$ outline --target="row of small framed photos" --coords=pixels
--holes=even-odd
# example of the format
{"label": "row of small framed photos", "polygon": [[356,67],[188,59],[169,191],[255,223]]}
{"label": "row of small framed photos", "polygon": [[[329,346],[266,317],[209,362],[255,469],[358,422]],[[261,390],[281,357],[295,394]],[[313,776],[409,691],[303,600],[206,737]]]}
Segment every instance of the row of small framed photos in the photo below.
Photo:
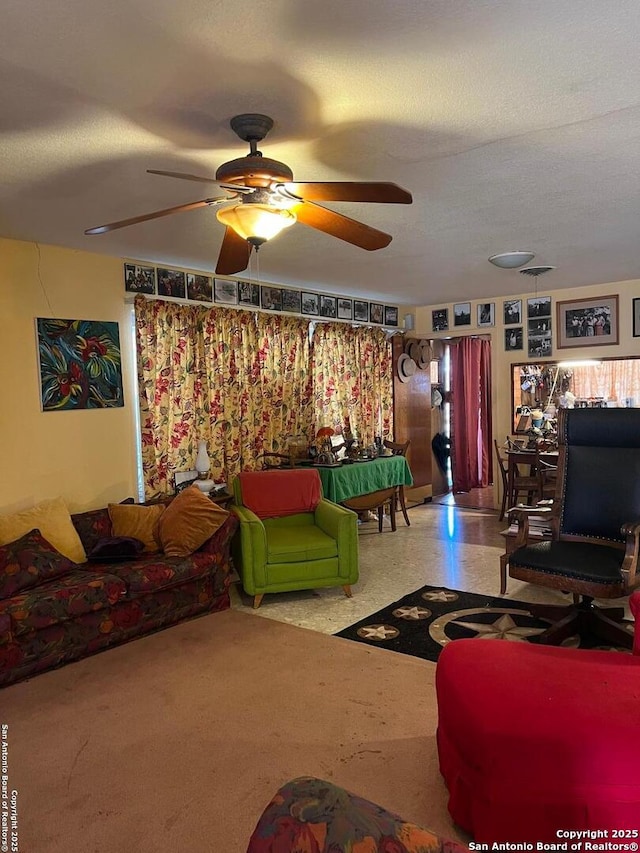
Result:
{"label": "row of small framed photos", "polygon": [[249,282],[222,279],[170,269],[141,266],[125,263],[124,267],[125,289],[130,292],[179,298],[197,302],[258,307],[267,310],[292,313],[333,319],[350,320],[390,326],[398,326],[398,308],[377,303],[285,288],[257,284]]}
{"label": "row of small framed photos", "polygon": [[[528,356],[538,358],[551,355],[552,339],[551,296],[527,298],[527,334]],[[524,324],[522,299],[503,300],[503,324],[508,327],[504,329],[504,345],[507,352],[520,351],[524,349]],[[476,305],[478,327],[495,327],[495,303],[487,302]],[[471,302],[453,304],[454,328],[471,325]],[[448,308],[432,311],[433,331],[444,331],[449,329]]]}
{"label": "row of small framed photos", "polygon": [[[527,320],[551,317],[551,297],[535,297],[527,300]],[[511,299],[503,301],[503,325],[517,325],[523,323],[522,299]],[[483,302],[476,306],[476,323],[478,327],[495,327],[495,302]],[[453,324],[454,328],[472,325],[471,302],[453,304]],[[432,331],[437,332],[449,330],[449,308],[432,310]]]}
{"label": "row of small framed photos", "polygon": [[[619,322],[619,297],[616,293],[603,296],[581,298],[556,302],[557,320],[557,349],[609,345],[618,345],[620,337]],[[526,324],[528,356],[537,358],[551,355],[552,343],[552,314],[551,297],[536,297],[527,299],[527,319]],[[511,299],[503,301],[503,313],[505,350],[510,352],[524,349],[525,323],[522,310],[523,299]],[[495,326],[495,303],[479,303],[478,308],[478,326]],[[454,304],[454,326],[470,325],[470,303]],[[433,331],[448,330],[448,309],[433,310]],[[640,300],[633,299],[633,336],[640,334]]]}

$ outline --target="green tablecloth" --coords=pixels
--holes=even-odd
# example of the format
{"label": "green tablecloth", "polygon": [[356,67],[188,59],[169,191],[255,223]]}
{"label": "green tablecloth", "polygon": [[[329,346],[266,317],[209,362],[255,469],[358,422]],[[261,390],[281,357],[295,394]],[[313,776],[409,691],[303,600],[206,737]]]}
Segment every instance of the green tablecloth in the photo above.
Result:
{"label": "green tablecloth", "polygon": [[380,458],[365,462],[358,462],[334,468],[327,468],[317,467],[322,483],[324,497],[331,501],[338,503],[352,498],[395,486],[403,485],[410,486],[414,483],[406,458],[401,456],[392,456]]}

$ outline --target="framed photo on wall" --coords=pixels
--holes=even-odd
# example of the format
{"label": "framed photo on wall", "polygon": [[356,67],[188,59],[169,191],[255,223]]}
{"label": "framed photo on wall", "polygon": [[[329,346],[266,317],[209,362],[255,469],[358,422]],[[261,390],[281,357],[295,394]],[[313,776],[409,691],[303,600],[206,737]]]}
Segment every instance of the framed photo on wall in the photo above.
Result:
{"label": "framed photo on wall", "polygon": [[454,327],[463,326],[471,326],[471,302],[466,302],[464,303],[460,303],[454,304],[453,312],[454,316]]}
{"label": "framed photo on wall", "polygon": [[209,302],[213,301],[212,290],[212,280],[209,276],[187,273],[186,277],[187,297],[191,301]]}
{"label": "framed photo on wall", "polygon": [[354,300],[353,305],[353,319],[359,321],[368,322],[369,316],[369,306],[367,301]]}
{"label": "framed photo on wall", "polygon": [[509,352],[521,350],[523,349],[523,327],[513,327],[504,330],[505,344],[505,351]]}
{"label": "framed photo on wall", "polygon": [[157,289],[158,295],[185,299],[185,273],[181,271],[164,268],[157,268]]}
{"label": "framed photo on wall", "polygon": [[373,301],[370,305],[370,322],[378,324],[384,324],[384,306],[379,303],[373,303]]}
{"label": "framed photo on wall", "polygon": [[449,329],[448,312],[448,308],[438,309],[432,311],[432,330],[435,332],[445,331]]}
{"label": "framed photo on wall", "polygon": [[239,304],[260,307],[260,296],[259,285],[248,282],[238,281],[238,300]]}
{"label": "framed photo on wall", "polygon": [[491,327],[495,325],[495,303],[479,303],[477,306],[477,325],[484,327]]}
{"label": "framed photo on wall", "polygon": [[351,299],[345,298],[338,298],[337,305],[337,315],[338,319],[342,319],[349,320],[353,319],[353,303]]}
{"label": "framed photo on wall", "polygon": [[336,302],[336,297],[331,296],[321,295],[320,298],[320,316],[328,318],[336,318],[337,311]]}
{"label": "framed photo on wall", "polygon": [[385,306],[384,315],[384,321],[385,325],[390,326],[398,326],[398,311],[397,307],[393,307]]}
{"label": "framed photo on wall", "polygon": [[155,294],[155,267],[140,266],[134,264],[124,263],[125,289],[128,292],[150,294]]}
{"label": "framed photo on wall", "polygon": [[529,319],[527,324],[528,334],[530,336],[534,336],[551,334],[551,325],[552,321],[551,317],[541,317],[539,318]]}
{"label": "framed photo on wall", "polygon": [[557,303],[558,341],[558,348],[566,348],[618,344],[619,340],[618,323],[618,295],[612,295],[581,300],[562,301]]}
{"label": "framed photo on wall", "polygon": [[539,358],[550,357],[552,350],[552,340],[551,331],[538,334],[528,334],[528,357],[533,358]]}
{"label": "framed photo on wall", "polygon": [[633,337],[640,337],[640,298],[634,298],[633,301]]}
{"label": "framed photo on wall", "polygon": [[543,297],[539,297],[529,298],[527,301],[527,315],[528,319],[540,317],[551,317],[551,297],[545,296]]}
{"label": "framed photo on wall", "polygon": [[301,313],[301,292],[297,290],[282,289],[282,310],[287,312],[296,313]]}
{"label": "framed photo on wall", "polygon": [[282,290],[279,288],[263,285],[261,288],[261,305],[262,309],[279,311],[282,310]]}
{"label": "framed photo on wall", "polygon": [[504,325],[513,325],[522,323],[522,299],[515,299],[513,300],[504,300],[503,305]]}
{"label": "framed photo on wall", "polygon": [[215,302],[220,303],[236,305],[238,301],[237,290],[237,282],[218,279],[214,279],[214,298]]}
{"label": "framed photo on wall", "polygon": [[319,309],[319,293],[302,292],[301,297],[301,306],[303,315],[318,316],[320,312]]}

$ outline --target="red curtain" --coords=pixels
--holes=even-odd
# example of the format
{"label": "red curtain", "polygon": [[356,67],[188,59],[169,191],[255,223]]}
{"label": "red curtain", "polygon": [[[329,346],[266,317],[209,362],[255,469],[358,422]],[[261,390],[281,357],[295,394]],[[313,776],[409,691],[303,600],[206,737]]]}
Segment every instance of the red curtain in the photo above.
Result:
{"label": "red curtain", "polygon": [[465,492],[478,487],[485,487],[493,482],[491,398],[491,354],[489,341],[470,337],[466,337],[450,343],[451,367],[452,427],[453,492]]}

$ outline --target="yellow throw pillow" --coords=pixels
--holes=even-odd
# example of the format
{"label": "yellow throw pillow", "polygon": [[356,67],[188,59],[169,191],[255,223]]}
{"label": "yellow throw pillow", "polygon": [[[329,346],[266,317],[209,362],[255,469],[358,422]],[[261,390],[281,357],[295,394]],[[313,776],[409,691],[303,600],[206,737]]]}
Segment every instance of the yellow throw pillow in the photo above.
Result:
{"label": "yellow throw pillow", "polygon": [[114,536],[136,538],[144,543],[144,550],[147,553],[160,551],[160,543],[157,533],[158,522],[165,510],[165,506],[161,504],[150,506],[134,504],[109,504],[108,508]]}
{"label": "yellow throw pillow", "polygon": [[69,512],[63,499],[61,497],[43,501],[31,508],[8,515],[0,516],[0,545],[7,544],[18,539],[33,529],[38,529],[43,537],[61,554],[76,563],[86,562],[86,554],[79,536],[74,526]]}
{"label": "yellow throw pillow", "polygon": [[202,546],[224,523],[229,513],[216,504],[195,486],[190,486],[179,493],[167,507],[159,522],[158,529],[159,537],[166,556],[188,556]]}

